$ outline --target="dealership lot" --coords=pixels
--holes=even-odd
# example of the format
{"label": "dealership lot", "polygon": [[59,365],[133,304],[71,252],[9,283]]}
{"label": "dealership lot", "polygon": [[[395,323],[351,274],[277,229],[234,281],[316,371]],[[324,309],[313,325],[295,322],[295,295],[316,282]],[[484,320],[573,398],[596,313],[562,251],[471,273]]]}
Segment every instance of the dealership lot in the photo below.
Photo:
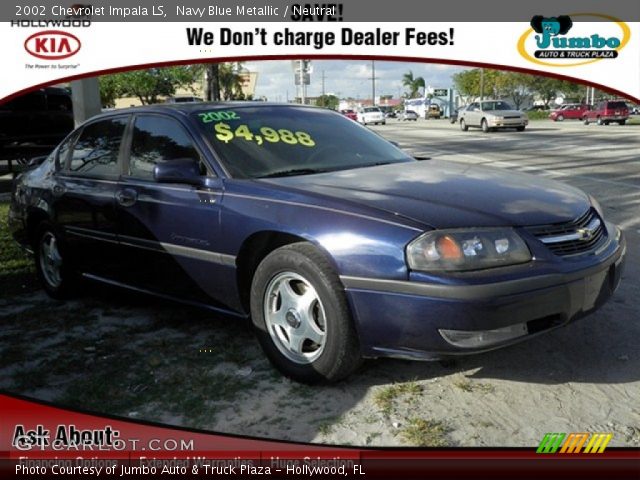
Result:
{"label": "dealership lot", "polygon": [[365,445],[536,445],[546,432],[581,431],[614,433],[612,445],[640,445],[640,301],[638,246],[640,242],[640,126],[585,126],[579,123],[534,121],[524,133],[509,131],[485,134],[476,129],[465,132],[443,120],[391,122],[373,129],[416,155],[520,170],[564,181],[591,193],[602,203],[606,216],[623,227],[628,241],[627,269],[620,288],[612,301],[592,316],[521,345],[444,364],[385,360],[368,362],[362,371],[335,387],[305,387],[282,379],[265,361],[247,326],[226,318],[212,318],[208,313],[95,288],[84,298],[67,304],[50,301],[38,292],[0,298],[0,389],[107,413],[228,432],[304,441]]}

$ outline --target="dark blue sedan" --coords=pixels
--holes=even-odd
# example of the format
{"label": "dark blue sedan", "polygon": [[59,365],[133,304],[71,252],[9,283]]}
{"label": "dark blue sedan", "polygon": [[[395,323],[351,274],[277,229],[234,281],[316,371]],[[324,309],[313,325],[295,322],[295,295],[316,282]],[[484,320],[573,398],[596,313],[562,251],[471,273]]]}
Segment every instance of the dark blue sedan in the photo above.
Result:
{"label": "dark blue sedan", "polygon": [[88,279],[177,300],[252,320],[258,338],[268,357],[283,373],[302,382],[335,381],[347,376],[367,357],[396,357],[424,360],[484,351],[508,345],[563,325],[599,308],[619,285],[626,247],[620,228],[606,222],[597,202],[579,190],[542,178],[453,162],[415,160],[386,140],[339,114],[320,108],[254,103],[198,103],[117,110],[91,119],[68,136],[40,166],[20,176],[15,185],[9,219],[15,239],[34,252],[38,275],[47,293],[56,298],[69,297]]}

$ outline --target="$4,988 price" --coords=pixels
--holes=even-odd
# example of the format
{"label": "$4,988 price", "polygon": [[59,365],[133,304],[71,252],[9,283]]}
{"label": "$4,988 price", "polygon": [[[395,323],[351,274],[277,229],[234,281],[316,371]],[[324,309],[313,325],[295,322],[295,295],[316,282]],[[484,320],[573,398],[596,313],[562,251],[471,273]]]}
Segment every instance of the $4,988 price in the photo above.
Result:
{"label": "$4,988 price", "polygon": [[221,122],[214,125],[217,140],[227,143],[237,138],[242,138],[247,141],[255,141],[258,145],[262,145],[264,141],[272,143],[282,142],[291,145],[301,145],[307,147],[315,147],[315,142],[307,132],[299,131],[293,132],[286,129],[276,129],[266,126],[260,128],[259,133],[254,134],[246,124],[241,124],[234,130],[227,123]]}

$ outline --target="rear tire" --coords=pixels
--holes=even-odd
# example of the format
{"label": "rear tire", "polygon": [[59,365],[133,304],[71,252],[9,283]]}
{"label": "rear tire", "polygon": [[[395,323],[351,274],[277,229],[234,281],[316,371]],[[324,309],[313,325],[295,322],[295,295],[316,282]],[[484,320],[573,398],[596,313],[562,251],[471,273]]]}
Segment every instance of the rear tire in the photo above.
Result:
{"label": "rear tire", "polygon": [[519,132],[521,132],[525,130],[525,126],[518,126],[520,127],[516,127],[516,130]]}
{"label": "rear tire", "polygon": [[625,125],[626,121],[627,120],[622,120],[618,122],[620,126],[621,124],[621,126],[624,125]]}
{"label": "rear tire", "polygon": [[309,243],[294,243],[273,251],[259,264],[252,281],[250,297],[252,322],[258,339],[265,353],[273,365],[286,376],[303,383],[336,382],[348,376],[358,368],[362,361],[358,339],[342,284],[326,258],[319,250]]}
{"label": "rear tire", "polygon": [[603,125],[602,119],[599,117],[597,117],[596,122],[597,125]]}
{"label": "rear tire", "polygon": [[589,125],[589,121],[588,117],[585,116],[583,119],[584,126],[585,125]]}
{"label": "rear tire", "polygon": [[79,292],[79,279],[77,273],[72,270],[69,258],[69,253],[57,228],[49,222],[42,222],[38,228],[34,243],[36,272],[41,284],[48,295],[55,299],[66,299],[71,298]]}

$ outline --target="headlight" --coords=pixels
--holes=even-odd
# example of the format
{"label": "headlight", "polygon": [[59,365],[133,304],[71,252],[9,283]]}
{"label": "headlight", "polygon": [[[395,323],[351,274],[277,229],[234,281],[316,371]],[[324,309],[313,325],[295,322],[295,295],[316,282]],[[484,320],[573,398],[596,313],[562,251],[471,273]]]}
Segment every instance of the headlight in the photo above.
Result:
{"label": "headlight", "polygon": [[423,271],[459,271],[476,270],[524,263],[531,260],[531,254],[525,243],[513,229],[507,228],[483,228],[460,230],[435,230],[424,234],[412,241],[406,248],[407,263],[411,269]]}

